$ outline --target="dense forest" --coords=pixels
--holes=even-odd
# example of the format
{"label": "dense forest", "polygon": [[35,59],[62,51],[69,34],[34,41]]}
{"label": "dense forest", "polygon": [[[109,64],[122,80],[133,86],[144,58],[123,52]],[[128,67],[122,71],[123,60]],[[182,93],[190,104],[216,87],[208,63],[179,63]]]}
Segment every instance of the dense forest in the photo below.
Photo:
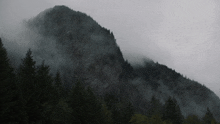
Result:
{"label": "dense forest", "polygon": [[[0,40],[0,112],[0,120],[1,124],[129,124],[127,123],[134,124],[218,124],[211,111],[207,107],[207,111],[204,117],[200,118],[195,115],[189,115],[185,118],[182,114],[179,105],[174,97],[169,97],[163,105],[158,99],[153,96],[150,101],[145,106],[148,110],[147,114],[142,114],[135,110],[132,104],[125,98],[120,98],[112,94],[106,94],[103,96],[96,95],[91,87],[85,85],[83,78],[79,78],[74,82],[71,88],[65,86],[65,79],[61,79],[59,70],[55,75],[51,75],[50,68],[44,61],[40,64],[34,60],[31,49],[28,50],[25,57],[21,61],[19,68],[12,68],[11,63],[15,60],[9,60],[7,51],[3,45],[1,38]],[[150,79],[148,75],[147,79]]]}

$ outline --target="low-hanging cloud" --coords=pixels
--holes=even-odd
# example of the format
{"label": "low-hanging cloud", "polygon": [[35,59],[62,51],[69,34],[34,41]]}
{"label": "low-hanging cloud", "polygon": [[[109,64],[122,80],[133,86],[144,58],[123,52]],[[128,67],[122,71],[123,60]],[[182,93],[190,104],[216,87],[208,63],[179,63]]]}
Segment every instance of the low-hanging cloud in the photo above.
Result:
{"label": "low-hanging cloud", "polygon": [[[183,1],[179,0],[152,0],[146,1],[142,0],[137,2],[121,0],[122,1],[101,1],[97,0],[91,1],[84,0],[80,1],[74,0],[42,0],[38,1],[30,0],[21,0],[17,1],[13,0],[0,0],[0,36],[8,39],[8,41],[12,42],[16,39],[22,39],[17,42],[21,46],[30,45],[28,40],[19,38],[17,34],[20,34],[22,20],[32,18],[42,11],[55,5],[66,5],[75,10],[85,12],[97,21],[101,25],[113,31],[117,42],[121,49],[125,58],[126,59],[133,63],[142,62],[142,58],[147,57],[166,65],[170,67],[192,79],[196,80],[205,85],[219,95],[220,95],[218,86],[220,79],[219,77],[220,73],[220,69],[219,65],[220,59],[218,55],[220,46],[219,39],[220,39],[219,34],[219,7],[220,3],[215,0],[202,0],[202,2],[198,0],[187,0]],[[16,49],[10,48],[11,51]]]}

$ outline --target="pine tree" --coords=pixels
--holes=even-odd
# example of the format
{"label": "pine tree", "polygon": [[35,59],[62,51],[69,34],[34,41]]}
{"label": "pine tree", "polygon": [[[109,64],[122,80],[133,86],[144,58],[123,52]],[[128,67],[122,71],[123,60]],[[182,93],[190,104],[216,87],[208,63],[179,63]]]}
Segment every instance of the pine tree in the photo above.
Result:
{"label": "pine tree", "polygon": [[51,107],[49,111],[51,112],[50,115],[50,123],[53,124],[71,124],[74,117],[71,116],[72,112],[72,110],[68,104],[65,99],[60,99],[57,104],[55,104],[52,108]]}
{"label": "pine tree", "polygon": [[39,96],[38,98],[41,104],[43,104],[47,102],[51,102],[54,97],[53,95],[53,91],[54,91],[52,86],[53,80],[51,75],[50,74],[50,70],[49,66],[45,65],[43,60],[42,65],[38,66],[36,73],[36,81],[37,89]]}
{"label": "pine tree", "polygon": [[29,100],[31,97],[30,93],[31,94],[33,94],[36,88],[36,70],[35,63],[36,63],[33,59],[32,53],[30,49],[29,49],[26,54],[26,57],[22,60],[22,64],[20,66],[18,71],[18,75],[20,83],[24,96],[25,100]]}
{"label": "pine tree", "polygon": [[154,115],[158,115],[158,116],[162,117],[162,105],[159,100],[154,97],[156,96],[152,96],[150,103],[150,109],[148,111],[148,116],[150,117]]}
{"label": "pine tree", "polygon": [[104,99],[106,103],[106,104],[111,111],[112,113],[112,117],[114,124],[125,124],[129,123],[130,120],[134,113],[134,110],[132,104],[128,101],[130,100],[123,98],[125,99],[120,99],[115,96],[117,95],[110,94],[106,94]]}
{"label": "pine tree", "polygon": [[207,111],[205,115],[202,119],[203,123],[206,124],[216,123],[216,121],[214,117],[209,108],[207,108]]}
{"label": "pine tree", "polygon": [[147,116],[140,114],[134,114],[131,118],[129,122],[129,123],[134,124],[148,124],[148,122],[149,118]]}
{"label": "pine tree", "polygon": [[93,93],[90,88],[86,90],[84,86],[78,81],[74,87],[73,86],[72,91],[70,97],[69,104],[72,109],[72,122],[75,123],[88,124],[86,123],[93,124],[102,124],[103,122],[103,117],[101,109],[101,105],[94,94]]}
{"label": "pine tree", "polygon": [[87,104],[88,108],[87,111],[89,111],[87,112],[91,114],[88,114],[88,116],[90,119],[89,121],[95,124],[101,124],[103,123],[104,115],[102,115],[102,108],[101,104],[93,92],[91,88],[92,87],[88,87],[86,91],[87,93],[86,97],[87,101],[86,99],[88,106]]}
{"label": "pine tree", "polygon": [[169,97],[165,104],[164,109],[163,118],[162,116],[163,120],[167,120],[170,121],[174,124],[181,124],[183,121],[183,114],[182,116],[181,111],[179,105],[178,105],[176,100],[174,99],[176,98],[171,99],[173,98]]}
{"label": "pine tree", "polygon": [[122,124],[127,124],[130,120],[134,113],[134,110],[132,104],[128,101],[123,101],[117,104],[119,105],[118,108],[119,111],[117,112],[120,114],[118,120],[119,118],[118,122]]}
{"label": "pine tree", "polygon": [[21,91],[15,81],[15,75],[13,72],[13,68],[10,66],[8,57],[7,56],[7,52],[2,43],[1,38],[0,39],[0,121],[2,124],[9,123],[21,123],[23,124],[27,123],[27,117],[24,108],[24,103],[22,96]]}
{"label": "pine tree", "polygon": [[104,118],[105,124],[113,124],[112,113],[108,108],[106,104],[104,104],[106,103],[102,104],[102,113],[104,116]]}
{"label": "pine tree", "polygon": [[183,124],[202,124],[198,117],[195,115],[191,115],[187,116],[188,117],[184,120]]}
{"label": "pine tree", "polygon": [[60,75],[60,74],[61,73],[57,72],[55,78],[54,79],[54,83],[55,93],[58,99],[61,99],[59,98],[64,97],[64,89]]}
{"label": "pine tree", "polygon": [[72,109],[73,109],[72,114],[72,122],[75,123],[86,123],[86,104],[85,106],[86,102],[85,97],[86,94],[84,88],[80,82],[77,82],[75,86],[72,87],[72,91],[70,97],[69,104]]}
{"label": "pine tree", "polygon": [[37,95],[36,99],[38,99],[40,105],[39,106],[41,111],[42,117],[42,122],[45,123],[51,123],[52,117],[50,116],[53,110],[52,109],[53,104],[56,97],[54,93],[54,87],[52,86],[53,80],[53,79],[50,73],[50,69],[49,66],[45,65],[43,60],[41,65],[37,67],[36,76],[36,87]]}
{"label": "pine tree", "polygon": [[24,96],[25,104],[25,109],[27,113],[28,117],[29,123],[33,123],[40,122],[42,118],[40,107],[40,103],[38,99],[38,95],[36,79],[36,70],[35,63],[36,63],[33,59],[32,53],[30,49],[27,52],[26,57],[23,59],[18,71],[18,77],[19,81],[23,96]]}

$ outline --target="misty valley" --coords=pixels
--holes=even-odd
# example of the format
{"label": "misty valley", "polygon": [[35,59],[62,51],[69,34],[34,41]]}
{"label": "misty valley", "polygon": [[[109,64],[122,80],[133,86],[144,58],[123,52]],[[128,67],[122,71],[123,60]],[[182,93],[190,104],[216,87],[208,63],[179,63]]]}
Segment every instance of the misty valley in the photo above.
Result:
{"label": "misty valley", "polygon": [[125,60],[119,47],[116,42],[117,39],[111,31],[101,26],[89,16],[81,12],[73,10],[65,6],[56,6],[43,11],[34,17],[23,21],[19,27],[19,32],[13,37],[9,35],[1,35],[0,42],[0,121],[1,124],[220,124],[220,99],[216,94],[205,86],[196,81],[190,79],[164,65],[158,63],[148,58],[145,59],[144,64],[131,65],[127,60]]}

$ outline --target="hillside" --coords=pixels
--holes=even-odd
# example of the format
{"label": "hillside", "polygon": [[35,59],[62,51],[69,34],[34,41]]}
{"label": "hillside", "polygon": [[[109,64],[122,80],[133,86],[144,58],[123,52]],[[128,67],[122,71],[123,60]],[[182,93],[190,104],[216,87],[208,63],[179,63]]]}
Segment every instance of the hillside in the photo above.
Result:
{"label": "hillside", "polygon": [[148,113],[149,107],[146,107],[153,95],[161,101],[163,105],[170,95],[175,98],[180,106],[182,113],[185,117],[190,114],[195,114],[202,118],[205,113],[208,106],[217,120],[220,121],[220,100],[211,90],[195,81],[185,78],[185,77],[164,65],[159,64],[151,61],[146,62],[144,66],[133,67],[126,61],[125,61],[119,48],[116,42],[116,39],[112,32],[102,27],[89,16],[83,13],[72,10],[70,8],[63,6],[55,6],[55,7],[45,10],[35,17],[25,22],[25,24],[27,31],[24,37],[30,37],[29,34],[34,34],[31,40],[33,55],[35,60],[38,62],[45,60],[45,64],[49,65],[53,74],[59,71],[67,89],[74,85],[76,80],[79,78],[84,80],[86,86],[91,86],[97,95],[101,97],[107,94],[114,94],[117,98],[129,100],[134,107],[136,112],[144,114]]}
{"label": "hillside", "polygon": [[147,63],[146,61],[144,66],[135,67],[135,71],[141,78],[146,86],[144,87],[151,87],[151,92],[161,100],[161,102],[165,102],[165,98],[169,96],[172,96],[176,98],[178,103],[180,106],[183,113],[183,115],[196,114],[202,116],[206,110],[206,107],[208,107],[216,114],[216,118],[219,117],[219,112],[220,104],[218,96],[212,91],[203,85],[195,81],[189,79],[171,69],[164,65],[159,64],[152,61],[148,61]]}
{"label": "hillside", "polygon": [[[40,14],[27,22],[27,26],[32,29],[37,33],[39,33],[41,37],[46,38],[37,41],[36,43],[39,49],[34,50],[34,54],[40,59],[44,59],[48,62],[51,62],[52,66],[56,65],[57,70],[62,70],[63,77],[69,77],[74,76],[86,78],[86,82],[89,82],[93,87],[97,87],[97,89],[101,90],[106,87],[110,84],[118,83],[118,79],[122,71],[121,65],[122,65],[124,61],[120,50],[116,43],[115,39],[112,33],[108,30],[102,27],[90,17],[83,13],[74,11],[64,6],[56,6],[53,8],[45,11]],[[69,78],[70,83],[73,79]],[[43,50],[46,53],[42,53]]]}

